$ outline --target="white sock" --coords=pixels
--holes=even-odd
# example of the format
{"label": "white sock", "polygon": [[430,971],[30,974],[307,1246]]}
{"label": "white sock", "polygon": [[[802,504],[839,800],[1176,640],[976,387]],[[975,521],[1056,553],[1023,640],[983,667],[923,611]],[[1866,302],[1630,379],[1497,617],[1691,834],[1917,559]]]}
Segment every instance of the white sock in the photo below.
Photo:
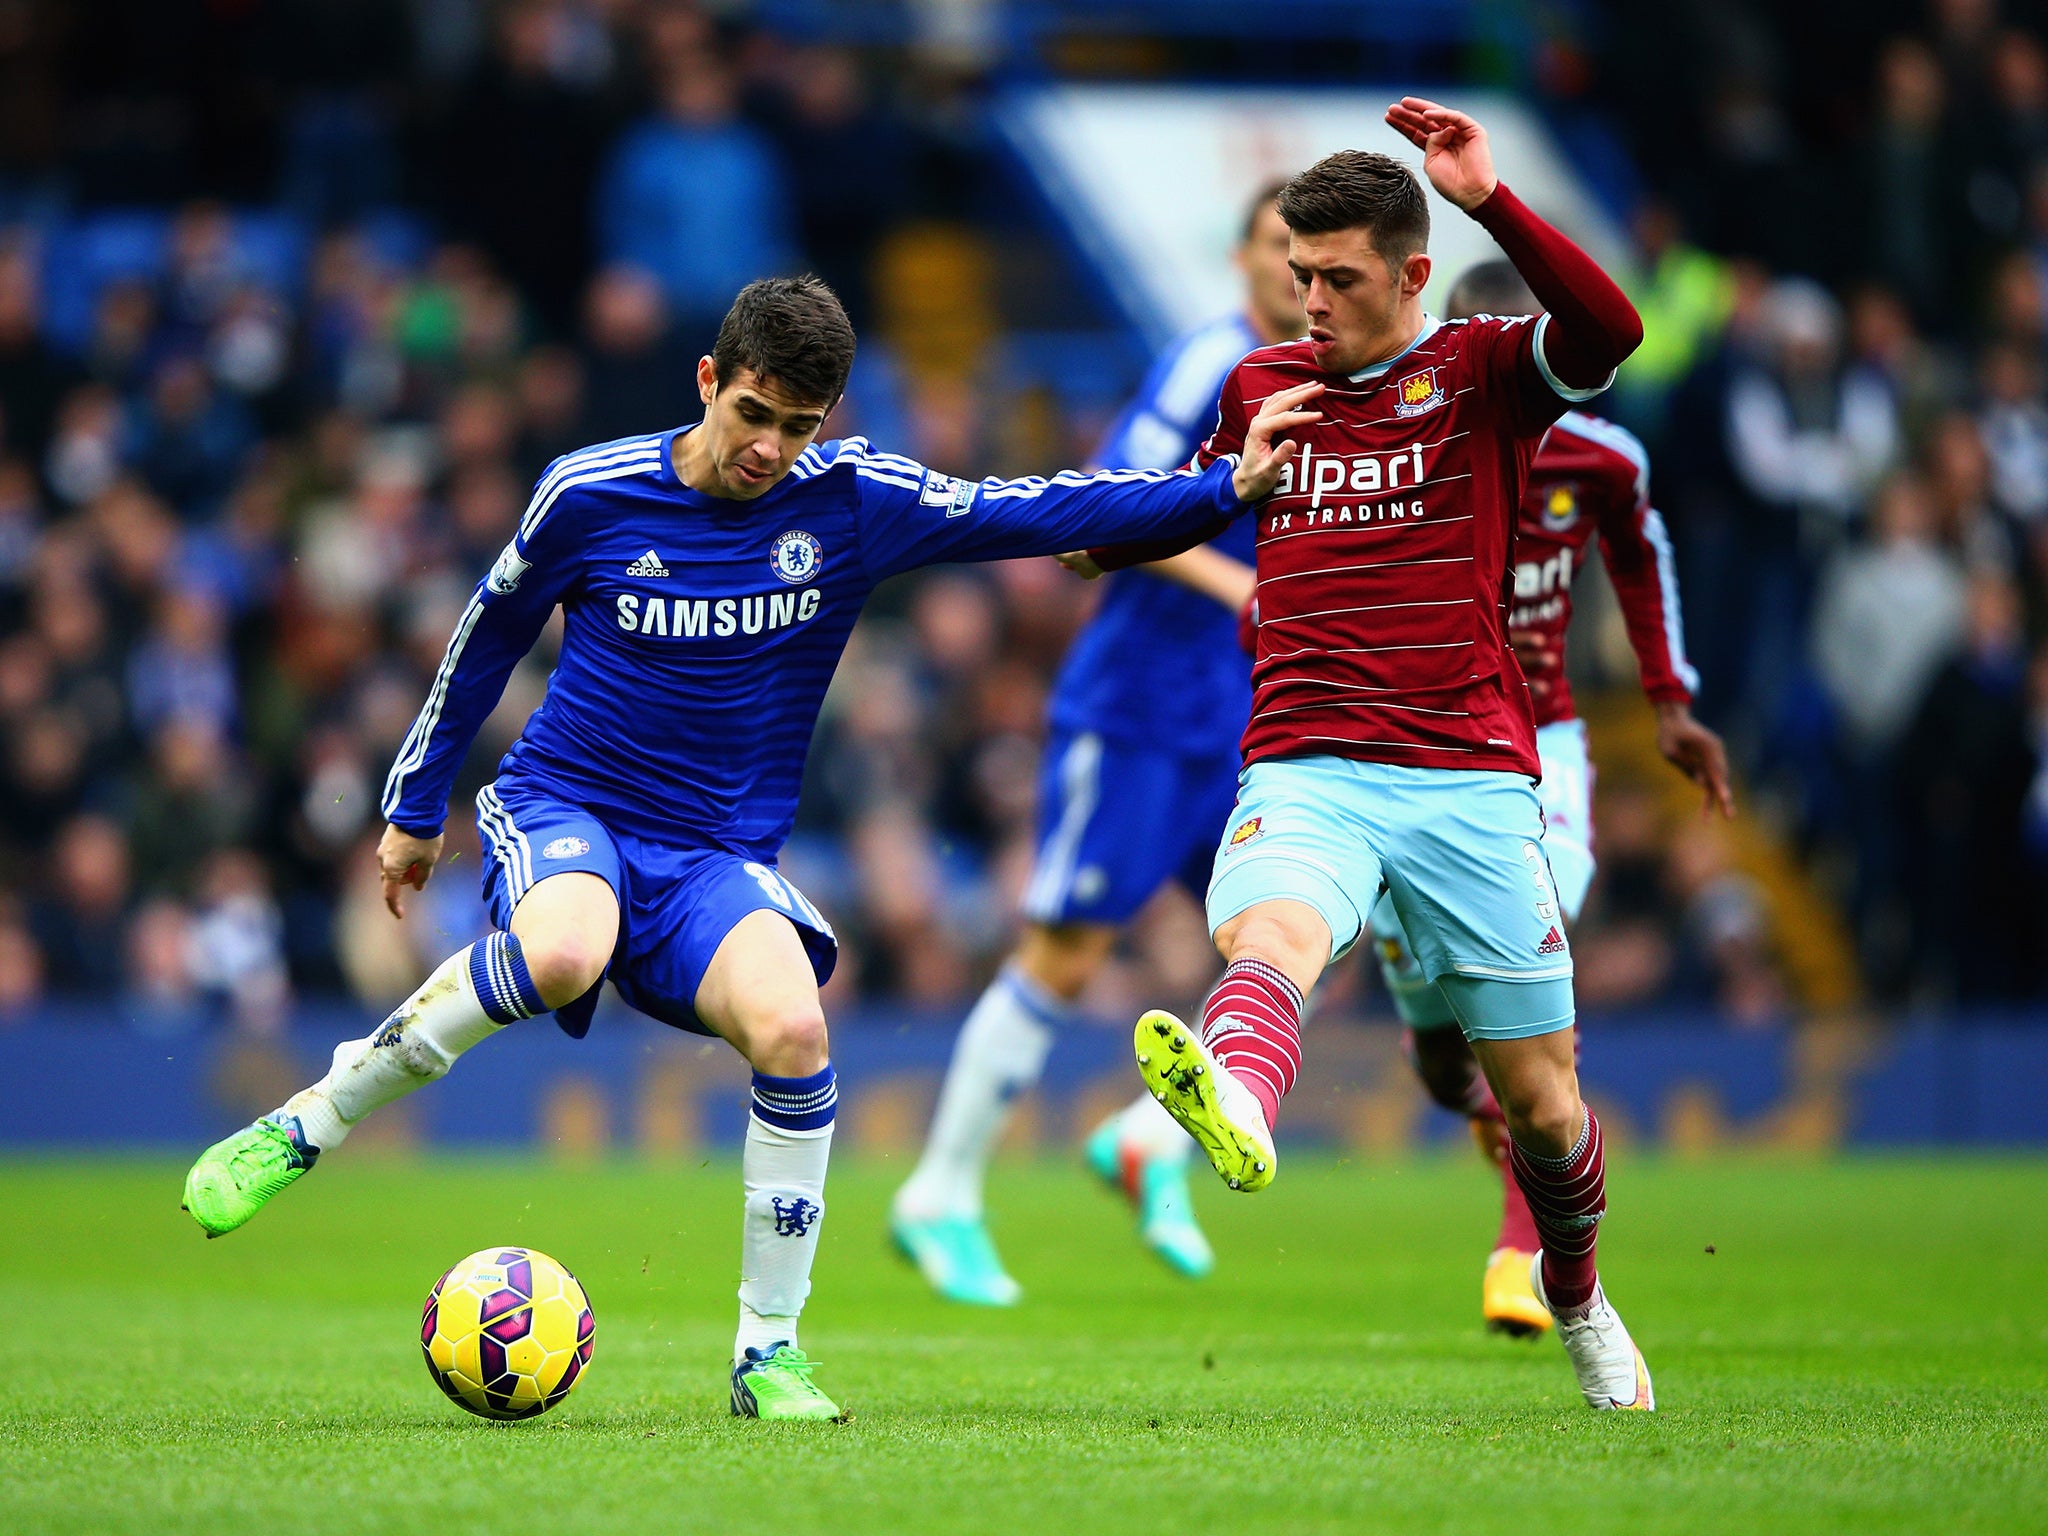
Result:
{"label": "white sock", "polygon": [[1141,1093],[1137,1098],[1114,1115],[1120,1144],[1138,1150],[1148,1160],[1171,1159],[1185,1161],[1194,1149],[1193,1139],[1149,1093]]}
{"label": "white sock", "polygon": [[[334,1051],[329,1072],[315,1084],[294,1095],[271,1118],[297,1120],[305,1142],[322,1153],[333,1148],[369,1113],[446,1074],[456,1058],[516,1017],[532,1016],[518,1010],[538,1004],[512,934],[497,933],[447,958],[418,989],[367,1038],[342,1042]],[[493,991],[488,1006],[478,995],[479,982]]]}
{"label": "white sock", "polygon": [[829,1120],[821,1129],[793,1130],[767,1123],[757,1115],[750,1115],[743,1157],[744,1209],[739,1319],[734,1348],[734,1364],[740,1364],[748,1347],[766,1352],[779,1342],[797,1346],[799,1314],[809,1293],[824,1207],[824,1190],[832,1133]]}
{"label": "white sock", "polygon": [[1038,1081],[1054,1036],[1050,1025],[1066,1012],[1058,1001],[1012,966],[1004,969],[979,998],[960,1031],[919,1164],[895,1198],[896,1211],[913,1221],[957,1217],[978,1219],[982,1210],[984,1176],[990,1152],[1017,1095]]}

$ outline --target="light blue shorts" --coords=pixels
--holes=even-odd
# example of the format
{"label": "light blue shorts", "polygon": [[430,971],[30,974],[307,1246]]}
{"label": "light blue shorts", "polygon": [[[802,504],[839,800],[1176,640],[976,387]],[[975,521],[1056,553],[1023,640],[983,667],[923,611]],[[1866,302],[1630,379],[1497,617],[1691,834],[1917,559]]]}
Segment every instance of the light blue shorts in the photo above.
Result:
{"label": "light blue shorts", "polygon": [[[1543,847],[1558,895],[1558,906],[1568,925],[1577,922],[1597,866],[1592,845],[1591,798],[1593,775],[1587,752],[1586,728],[1582,720],[1570,719],[1539,728],[1536,738],[1543,776],[1537,791],[1544,822]],[[1448,1000],[1424,977],[1389,893],[1383,892],[1368,918],[1368,928],[1380,951],[1383,977],[1403,1020],[1416,1028],[1456,1026]]]}
{"label": "light blue shorts", "polygon": [[[1532,781],[1514,773],[1415,768],[1325,756],[1260,761],[1241,774],[1238,800],[1215,861],[1206,904],[1211,932],[1255,904],[1280,898],[1305,903],[1322,915],[1332,935],[1333,962],[1354,947],[1383,892],[1388,897],[1428,981],[1452,980],[1466,1034],[1500,1039],[1547,1033],[1571,1024],[1571,958],[1557,891],[1544,848],[1543,816]],[[1464,982],[1534,984],[1497,988]]]}

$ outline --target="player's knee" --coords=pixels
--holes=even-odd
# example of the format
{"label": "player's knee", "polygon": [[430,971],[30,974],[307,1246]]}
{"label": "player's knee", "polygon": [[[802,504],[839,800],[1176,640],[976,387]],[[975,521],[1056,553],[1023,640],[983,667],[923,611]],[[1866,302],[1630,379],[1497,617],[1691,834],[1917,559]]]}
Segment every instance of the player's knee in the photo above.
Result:
{"label": "player's knee", "polygon": [[1478,1064],[1462,1035],[1455,1027],[1446,1028],[1412,1029],[1405,1034],[1410,1061],[1432,1100],[1440,1106],[1457,1113],[1466,1113],[1470,1110],[1474,1081],[1479,1071]]}
{"label": "player's knee", "polygon": [[774,1076],[808,1076],[821,1070],[829,1059],[829,1044],[823,1011],[814,1000],[794,1001],[768,1008],[748,1030],[750,1063],[758,1070]]}
{"label": "player's knee", "polygon": [[1561,1157],[1570,1153],[1584,1124],[1584,1108],[1574,1082],[1510,1083],[1501,1107],[1514,1139],[1527,1150],[1544,1157]]}
{"label": "player's knee", "polygon": [[1100,970],[1115,942],[1116,929],[1090,924],[1049,925],[1033,923],[1027,927],[1014,956],[1016,965],[1035,983],[1061,1000],[1070,1002],[1079,997]]}
{"label": "player's knee", "polygon": [[520,946],[527,971],[544,1004],[551,1010],[565,1006],[589,991],[602,976],[610,957],[610,947],[597,935],[571,929],[525,938]]}
{"label": "player's knee", "polygon": [[1228,963],[1248,958],[1262,960],[1294,978],[1316,975],[1329,958],[1331,939],[1327,926],[1313,908],[1294,902],[1262,903],[1224,922],[1214,934],[1218,949]]}

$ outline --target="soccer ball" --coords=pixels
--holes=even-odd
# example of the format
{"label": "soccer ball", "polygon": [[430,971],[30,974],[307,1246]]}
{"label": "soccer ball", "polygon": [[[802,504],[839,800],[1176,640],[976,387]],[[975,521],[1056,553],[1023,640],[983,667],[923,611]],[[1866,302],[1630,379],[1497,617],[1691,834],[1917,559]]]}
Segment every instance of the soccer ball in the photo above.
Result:
{"label": "soccer ball", "polygon": [[585,1371],[593,1353],[594,1317],[583,1288],[571,1273],[551,1257],[529,1248],[486,1248],[451,1267],[432,1288],[423,1307],[420,1340],[429,1375],[454,1403],[483,1418],[509,1420],[535,1417],[566,1398]]}

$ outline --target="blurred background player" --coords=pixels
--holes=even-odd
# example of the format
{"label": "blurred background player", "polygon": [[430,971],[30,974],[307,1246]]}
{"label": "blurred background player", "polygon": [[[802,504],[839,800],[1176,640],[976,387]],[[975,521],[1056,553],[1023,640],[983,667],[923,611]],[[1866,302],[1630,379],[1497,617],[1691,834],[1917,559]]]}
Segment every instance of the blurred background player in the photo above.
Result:
{"label": "blurred background player", "polygon": [[[983,1186],[989,1156],[1016,1096],[1038,1081],[1057,1029],[1072,1025],[1075,1006],[1112,952],[1121,930],[1162,886],[1175,881],[1199,898],[1212,862],[1214,837],[1233,805],[1251,686],[1235,620],[1252,595],[1254,526],[1242,519],[1213,542],[1109,582],[1094,618],[1076,638],[1051,693],[1039,799],[1037,860],[1024,897],[1023,937],[962,1025],[920,1162],[893,1202],[892,1233],[941,1296],[984,1305],[1013,1305],[1022,1289],[1004,1269],[983,1220]],[[1215,422],[1221,382],[1247,351],[1301,335],[1305,323],[1287,264],[1288,231],[1274,206],[1278,182],[1261,189],[1247,212],[1235,258],[1246,284],[1243,310],[1181,336],[1158,360],[1096,457],[1104,467],[1162,468],[1187,464]],[[1211,1250],[1193,1215],[1185,1175],[1189,1139],[1147,1093],[1097,1127],[1085,1145],[1089,1167],[1133,1202],[1142,1239],[1180,1273],[1200,1277],[1214,1264]]]}
{"label": "blurred background player", "polygon": [[[1470,115],[1412,96],[1387,109],[1386,121],[1423,151],[1428,180],[1506,250],[1546,308],[1543,316],[1439,321],[1421,307],[1430,272],[1428,203],[1412,170],[1388,155],[1341,150],[1291,180],[1277,202],[1290,230],[1289,262],[1311,327],[1304,342],[1260,349],[1234,368],[1220,396],[1219,427],[1195,462],[1234,447],[1240,427],[1272,399],[1311,401],[1316,419],[1296,433],[1301,452],[1258,517],[1258,650],[1240,793],[1209,884],[1206,915],[1227,965],[1196,1032],[1164,1010],[1144,1013],[1133,1032],[1139,1073],[1234,1190],[1259,1191],[1277,1174],[1272,1126],[1299,1070],[1302,1001],[1328,965],[1355,945],[1382,890],[1390,891],[1428,977],[1441,983],[1501,1105],[1511,1134],[1510,1158],[1544,1240],[1531,1270],[1589,1407],[1651,1411],[1655,1399],[1646,1362],[1601,1287],[1593,1250],[1606,1199],[1600,1125],[1580,1096],[1572,1044],[1572,960],[1543,851],[1534,714],[1506,632],[1516,516],[1539,438],[1572,406],[1603,392],[1642,337],[1640,316],[1602,268],[1498,181],[1486,132]],[[1165,542],[1097,557],[1122,565],[1175,551]]]}
{"label": "blurred background player", "polygon": [[[1565,924],[1576,922],[1595,870],[1586,728],[1576,713],[1564,661],[1574,582],[1595,535],[1637,658],[1644,692],[1655,707],[1659,752],[1704,789],[1708,811],[1734,812],[1725,751],[1720,738],[1691,715],[1698,677],[1686,657],[1672,545],[1663,520],[1649,500],[1649,455],[1633,434],[1597,416],[1569,410],[1542,438],[1519,506],[1509,638],[1529,687],[1537,729],[1544,849]],[[1503,1212],[1499,1235],[1483,1274],[1482,1312],[1489,1328],[1531,1336],[1552,1326],[1529,1283],[1530,1257],[1541,1244],[1527,1202],[1507,1165],[1507,1133],[1500,1109],[1441,989],[1424,977],[1390,899],[1383,894],[1369,918],[1386,986],[1405,1025],[1409,1059],[1437,1104],[1469,1117],[1476,1142],[1503,1179]],[[1472,267],[1453,287],[1446,303],[1447,317],[1535,315],[1542,308],[1511,263],[1495,260]]]}

